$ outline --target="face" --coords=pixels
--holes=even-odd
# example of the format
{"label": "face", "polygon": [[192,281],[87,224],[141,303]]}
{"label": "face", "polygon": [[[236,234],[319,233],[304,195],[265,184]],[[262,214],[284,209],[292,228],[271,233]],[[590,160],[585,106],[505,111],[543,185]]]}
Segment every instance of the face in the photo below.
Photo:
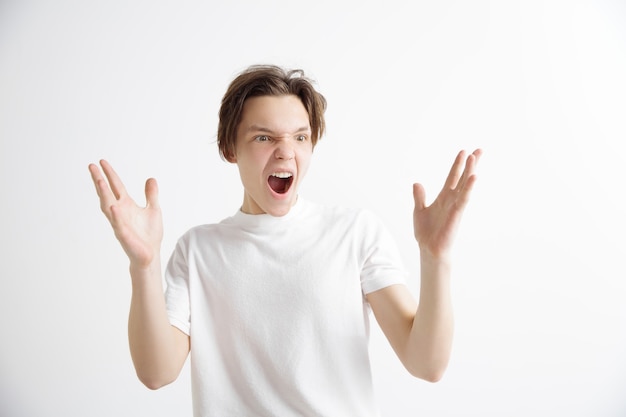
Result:
{"label": "face", "polygon": [[311,131],[308,114],[300,99],[292,94],[282,96],[263,96],[246,99],[237,133],[235,154],[231,161],[237,163],[244,188],[244,199],[241,211],[250,214],[261,214],[265,213],[275,216],[284,216],[297,201],[297,190],[308,169],[313,149],[311,139]]}

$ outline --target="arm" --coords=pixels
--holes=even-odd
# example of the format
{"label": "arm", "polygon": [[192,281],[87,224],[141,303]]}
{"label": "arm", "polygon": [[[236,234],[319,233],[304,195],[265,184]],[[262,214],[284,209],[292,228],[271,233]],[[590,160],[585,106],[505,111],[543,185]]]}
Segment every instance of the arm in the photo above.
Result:
{"label": "arm", "polygon": [[132,293],[128,327],[130,351],[138,377],[149,388],[156,389],[171,382],[176,379],[188,355],[190,343],[188,336],[169,324],[166,309],[161,278],[160,247],[163,233],[161,212],[158,203],[158,191],[156,181],[152,179],[147,180],[145,189],[147,204],[145,208],[140,207],[130,198],[117,174],[105,160],[100,163],[109,183],[103,178],[99,168],[94,163],[88,166],[99,197],[102,210],[112,226],[114,233],[129,258],[132,287]]}
{"label": "arm", "polygon": [[414,233],[420,249],[421,273],[419,305],[414,299],[406,287],[402,285],[391,286],[369,294],[367,297],[376,318],[394,350],[411,375],[433,382],[438,381],[442,376],[449,361],[453,336],[453,314],[450,290],[450,250],[464,208],[476,179],[474,172],[481,151],[476,149],[467,159],[463,170],[464,152],[459,152],[442,191],[431,206],[426,207],[424,188],[419,184],[414,185],[415,208],[414,213]]}

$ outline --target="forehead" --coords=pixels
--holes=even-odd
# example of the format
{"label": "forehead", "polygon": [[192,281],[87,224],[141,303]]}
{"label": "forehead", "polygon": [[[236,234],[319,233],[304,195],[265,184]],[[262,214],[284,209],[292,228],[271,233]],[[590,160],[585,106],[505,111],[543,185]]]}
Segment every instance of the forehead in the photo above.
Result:
{"label": "forehead", "polygon": [[241,133],[252,130],[266,130],[274,132],[289,133],[300,131],[305,128],[310,130],[309,116],[299,97],[292,95],[283,95],[279,96],[261,96],[248,98],[244,104],[241,121],[239,127]]}

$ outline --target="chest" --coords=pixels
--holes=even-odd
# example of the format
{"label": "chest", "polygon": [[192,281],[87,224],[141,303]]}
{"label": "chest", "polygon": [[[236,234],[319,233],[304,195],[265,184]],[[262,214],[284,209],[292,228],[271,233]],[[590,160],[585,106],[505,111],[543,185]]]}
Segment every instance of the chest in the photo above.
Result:
{"label": "chest", "polygon": [[220,239],[220,245],[197,246],[197,251],[190,256],[190,268],[195,269],[191,275],[197,277],[196,281],[191,283],[191,293],[200,297],[191,305],[193,317],[194,313],[226,320],[240,327],[247,333],[257,333],[265,328],[270,329],[274,333],[294,333],[295,329],[314,328],[316,333],[325,332],[330,336],[354,327],[354,323],[363,321],[364,304],[360,283],[360,270],[362,265],[355,243],[348,230],[336,228],[321,230],[307,228],[308,232],[301,230],[290,230],[269,236],[243,232],[231,239]]}

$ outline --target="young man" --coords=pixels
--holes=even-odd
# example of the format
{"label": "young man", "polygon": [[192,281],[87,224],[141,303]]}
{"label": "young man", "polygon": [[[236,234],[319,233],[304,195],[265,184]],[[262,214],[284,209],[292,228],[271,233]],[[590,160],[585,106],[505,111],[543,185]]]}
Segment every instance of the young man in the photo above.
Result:
{"label": "young man", "polygon": [[480,152],[458,154],[444,187],[432,205],[426,207],[424,189],[415,183],[414,231],[421,261],[421,282],[419,305],[404,284],[405,274],[392,239],[377,219],[368,211],[319,206],[298,196],[298,187],[305,176],[317,141],[323,136],[325,101],[301,71],[288,71],[272,66],[253,66],[238,76],[231,84],[222,101],[218,133],[218,149],[225,160],[237,164],[244,189],[243,205],[233,216],[218,223],[193,228],[180,239],[167,266],[165,298],[162,289],[160,250],[163,229],[155,179],[146,181],[146,208],[137,206],[108,162],[100,161],[107,183],[96,164],[89,167],[103,210],[130,261],[132,296],[129,321],[130,350],[139,379],[152,390],[175,381],[190,351],[195,416],[376,416],[368,353],[368,316],[370,308],[401,362],[412,375],[433,382],[440,379],[448,363],[452,343],[453,317],[450,296],[450,247],[476,178],[474,172]]}

